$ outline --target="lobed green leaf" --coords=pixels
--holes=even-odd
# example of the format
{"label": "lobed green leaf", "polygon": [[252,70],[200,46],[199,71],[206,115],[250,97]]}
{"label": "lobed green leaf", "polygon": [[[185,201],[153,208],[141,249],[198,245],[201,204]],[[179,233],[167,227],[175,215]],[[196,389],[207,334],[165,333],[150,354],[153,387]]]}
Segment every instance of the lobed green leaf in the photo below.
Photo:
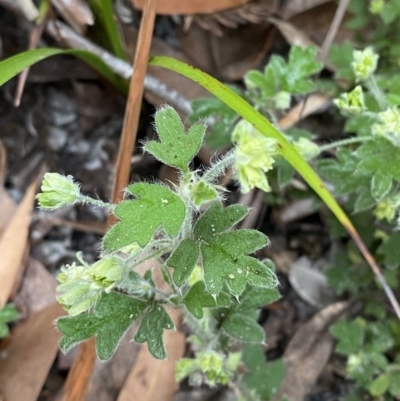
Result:
{"label": "lobed green leaf", "polygon": [[60,341],[60,347],[63,352],[67,352],[74,346],[96,335],[96,350],[98,355],[101,360],[107,360],[111,358],[115,351],[122,337],[131,325],[141,314],[145,310],[147,303],[137,299],[118,293],[110,292],[112,293],[103,293],[99,302],[95,307],[93,313],[87,313],[72,317],[62,317],[57,320],[57,326],[59,330],[63,335]]}
{"label": "lobed green leaf", "polygon": [[154,141],[150,141],[145,144],[144,150],[154,155],[157,159],[170,166],[178,168],[184,172],[188,172],[188,166],[199,150],[205,134],[206,127],[202,124],[195,124],[186,132],[178,113],[171,106],[166,106],[156,112],[155,119],[155,123],[160,142]]}
{"label": "lobed green leaf", "polygon": [[105,235],[103,244],[105,251],[111,252],[116,251],[128,245],[135,243],[142,247],[146,246],[156,231],[162,226],[166,234],[171,237],[175,237],[179,232],[185,217],[186,209],[184,202],[180,198],[180,197],[169,189],[161,185],[145,183],[139,183],[128,186],[127,191],[138,199],[124,201],[116,206],[114,213],[121,221],[114,225]]}
{"label": "lobed green leaf", "polygon": [[157,359],[166,359],[167,356],[163,340],[163,329],[173,329],[174,325],[170,317],[162,305],[157,304],[148,311],[147,311],[141,322],[140,326],[135,336],[135,341],[140,343],[147,342],[150,353]]}
{"label": "lobed green leaf", "polygon": [[198,281],[192,286],[184,298],[183,301],[186,307],[196,318],[201,319],[203,316],[203,312],[202,308],[207,307],[213,308],[214,307],[222,307],[229,306],[231,301],[229,295],[222,291],[217,295],[219,296],[213,297],[206,289],[204,281]]}

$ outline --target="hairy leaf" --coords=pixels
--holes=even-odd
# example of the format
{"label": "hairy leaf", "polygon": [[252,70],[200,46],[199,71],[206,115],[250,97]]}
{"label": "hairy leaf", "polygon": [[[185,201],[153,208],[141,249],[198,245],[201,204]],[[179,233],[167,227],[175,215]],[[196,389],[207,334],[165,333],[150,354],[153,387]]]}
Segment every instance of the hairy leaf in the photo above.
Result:
{"label": "hairy leaf", "polygon": [[360,146],[357,152],[357,156],[361,159],[357,166],[357,172],[362,172],[375,173],[379,171],[383,172],[387,176],[400,181],[400,155],[399,148],[395,146],[388,140],[382,137],[377,137],[374,141],[369,141]]}
{"label": "hairy leaf", "polygon": [[68,352],[72,347],[96,335],[96,350],[98,355],[101,360],[107,360],[112,357],[123,335],[134,321],[139,317],[146,307],[146,302],[135,299],[119,293],[110,292],[112,293],[103,293],[99,302],[91,314],[87,313],[72,317],[62,317],[57,320],[57,327],[63,335],[60,341],[60,347],[64,352]]}
{"label": "hairy leaf", "polygon": [[353,154],[349,150],[341,147],[337,152],[337,161],[333,160],[324,160],[319,163],[319,169],[323,176],[327,177],[335,186],[335,192],[337,195],[341,195],[356,191],[357,192],[362,188],[370,190],[370,174],[355,174],[358,164],[360,160]]}
{"label": "hairy leaf", "polygon": [[254,318],[243,313],[235,313],[228,316],[223,322],[222,327],[227,334],[232,337],[241,341],[246,342],[262,343],[264,340],[265,334],[263,329],[257,322]]}
{"label": "hairy leaf", "polygon": [[261,346],[257,344],[246,343],[244,346],[242,359],[249,372],[244,375],[243,380],[244,384],[250,389],[256,392],[260,399],[265,400],[270,400],[272,397],[279,389],[285,374],[285,367],[282,359],[278,359],[267,365],[265,355]]}
{"label": "hairy leaf", "polygon": [[139,246],[144,247],[149,242],[156,231],[162,226],[168,236],[173,237],[178,234],[184,219],[186,210],[185,205],[178,195],[177,195],[169,189],[160,185],[145,183],[139,183],[128,186],[127,190],[130,194],[134,195],[139,199],[123,201],[115,207],[115,214],[121,221],[114,225],[107,233],[104,238],[104,249],[109,252],[116,251],[126,246],[136,242]]}
{"label": "hairy leaf", "polygon": [[167,165],[178,168],[184,172],[188,172],[188,166],[199,150],[202,143],[206,128],[203,124],[194,124],[186,134],[185,129],[177,112],[172,107],[166,106],[156,112],[155,121],[156,127],[160,142],[154,141],[147,142],[144,148],[145,150]]}
{"label": "hairy leaf", "polygon": [[392,179],[390,175],[386,174],[387,173],[381,170],[378,170],[374,175],[371,182],[371,194],[373,198],[377,201],[379,201],[383,199],[390,191],[392,187]]}
{"label": "hairy leaf", "polygon": [[357,319],[352,321],[348,321],[342,318],[338,323],[334,324],[331,328],[330,331],[333,336],[339,340],[335,350],[338,353],[345,355],[347,355],[358,352],[363,344],[365,331],[365,321],[362,319]]}
{"label": "hairy leaf", "polygon": [[173,279],[176,285],[180,286],[184,284],[188,279],[194,268],[198,260],[200,253],[199,247],[197,243],[190,239],[184,239],[175,250],[167,261],[167,265],[174,268]]}
{"label": "hairy leaf", "polygon": [[221,203],[215,203],[203,216],[196,226],[194,231],[196,239],[199,244],[203,259],[204,279],[209,292],[216,295],[221,290],[224,280],[234,295],[240,295],[245,288],[246,283],[267,288],[276,285],[274,273],[258,260],[247,255],[267,245],[269,239],[263,234],[254,230],[240,230],[224,232],[227,228],[228,222],[236,220],[235,216],[241,212],[235,204],[223,211]]}
{"label": "hairy leaf", "polygon": [[398,267],[400,264],[400,231],[393,233],[390,238],[378,248],[378,253],[384,256],[384,263],[387,267],[392,269]]}
{"label": "hairy leaf", "polygon": [[237,305],[234,306],[235,310],[243,311],[264,306],[274,302],[281,298],[279,291],[275,289],[271,289],[247,285],[245,289],[238,299]]}
{"label": "hairy leaf", "polygon": [[174,325],[169,315],[161,305],[156,305],[145,314],[135,337],[135,341],[140,343],[147,342],[150,353],[157,359],[166,359],[167,356],[163,340],[163,329],[173,329]]}
{"label": "hairy leaf", "polygon": [[189,312],[193,314],[196,318],[201,319],[203,316],[203,307],[216,307],[229,306],[230,302],[230,298],[229,295],[221,291],[215,299],[206,289],[205,285],[203,281],[198,281],[192,286],[186,295],[183,301]]}

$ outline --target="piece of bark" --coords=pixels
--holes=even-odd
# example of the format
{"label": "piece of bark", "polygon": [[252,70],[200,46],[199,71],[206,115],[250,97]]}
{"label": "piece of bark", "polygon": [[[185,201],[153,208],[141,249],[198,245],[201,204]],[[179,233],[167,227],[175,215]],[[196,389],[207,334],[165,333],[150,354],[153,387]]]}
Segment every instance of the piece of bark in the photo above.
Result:
{"label": "piece of bark", "polygon": [[[185,337],[183,333],[169,330],[164,330],[164,340],[168,356],[168,360],[157,360],[149,353],[146,346],[142,346],[139,355],[131,372],[118,397],[117,401],[169,401],[173,396],[178,386],[175,380],[175,364],[183,355],[185,344]],[[169,313],[171,317],[176,323],[179,318],[179,313],[175,310],[170,310]]]}
{"label": "piece of bark", "polygon": [[4,231],[0,241],[0,253],[2,260],[0,267],[0,308],[3,308],[17,284],[17,281],[21,274],[23,266],[22,262],[27,248],[28,230],[30,225],[35,196],[36,194],[37,180],[35,179],[28,188],[24,198],[18,207],[8,225]]}
{"label": "piece of bark", "polygon": [[30,258],[20,287],[16,295],[14,296],[13,301],[21,315],[25,318],[34,314],[42,310],[56,301],[56,291],[57,283],[55,279],[43,265],[37,260]]}
{"label": "piece of bark", "polygon": [[0,350],[1,359],[0,362],[0,399],[10,401],[36,401],[50,369],[58,350],[58,343],[60,336],[54,325],[54,320],[64,314],[62,307],[57,303],[55,303],[38,313],[32,316],[27,320],[18,326],[11,332],[11,336],[1,343]]}
{"label": "piece of bark", "polygon": [[285,376],[278,392],[271,401],[280,401],[284,396],[290,401],[303,401],[306,394],[310,391],[328,360],[333,349],[334,341],[328,330],[332,324],[350,308],[350,302],[339,302],[329,306],[317,314],[310,320],[301,326],[291,340],[284,354],[285,372]]}

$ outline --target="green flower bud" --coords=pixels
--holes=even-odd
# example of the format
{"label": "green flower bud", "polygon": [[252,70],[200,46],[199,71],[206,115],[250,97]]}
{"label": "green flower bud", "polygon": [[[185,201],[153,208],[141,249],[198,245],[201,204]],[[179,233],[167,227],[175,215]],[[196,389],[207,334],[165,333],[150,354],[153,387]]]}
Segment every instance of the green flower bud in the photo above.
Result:
{"label": "green flower bud", "polygon": [[308,161],[314,158],[319,155],[320,151],[318,145],[306,138],[302,137],[300,139],[295,142],[293,144],[296,150]]}
{"label": "green flower bud", "polygon": [[291,95],[289,92],[281,91],[274,96],[275,105],[277,109],[282,110],[289,108],[291,99]]}
{"label": "green flower bud", "polygon": [[196,206],[199,206],[205,203],[216,199],[218,195],[216,190],[212,186],[202,181],[194,183],[189,184],[189,188],[190,196]]}
{"label": "green flower bud", "polygon": [[395,146],[400,146],[400,112],[397,107],[393,107],[382,112],[378,113],[379,122],[372,126],[372,131],[373,135],[378,135],[383,136],[390,140]]}
{"label": "green flower bud", "polygon": [[356,77],[356,81],[365,81],[376,71],[379,56],[373,51],[372,47],[368,47],[362,51],[354,50],[353,53],[353,58],[352,67]]}
{"label": "green flower bud", "polygon": [[198,361],[194,359],[184,358],[182,358],[176,362],[175,371],[175,378],[177,382],[179,382],[193,373],[197,370],[198,370]]}
{"label": "green flower bud", "polygon": [[198,362],[200,369],[203,373],[207,379],[207,383],[211,386],[218,384],[227,384],[229,381],[229,377],[228,373],[224,370],[224,356],[214,351],[204,351],[196,354],[196,358]]}
{"label": "green flower bud", "polygon": [[359,115],[363,113],[365,109],[364,96],[363,92],[362,87],[358,85],[351,92],[342,94],[339,99],[335,99],[334,103],[340,110],[345,116],[355,116]]}
{"label": "green flower bud", "polygon": [[247,193],[253,188],[257,187],[267,192],[271,190],[265,174],[267,171],[271,170],[275,160],[273,157],[277,154],[276,147],[276,140],[272,138],[267,138],[254,129],[252,125],[245,120],[241,120],[236,125],[232,135],[232,140],[237,143],[235,158],[235,172],[243,193]]}
{"label": "green flower bud", "polygon": [[104,258],[95,263],[88,271],[88,275],[89,279],[94,283],[93,288],[103,288],[107,292],[111,291],[112,288],[123,279],[124,273],[123,267],[122,260],[116,257],[107,257],[109,258]]}
{"label": "green flower bud", "polygon": [[395,194],[397,195],[390,196],[384,199],[378,203],[374,211],[374,215],[380,220],[386,219],[389,223],[394,219],[400,206],[400,194]]}
{"label": "green flower bud", "polygon": [[378,15],[382,12],[385,5],[385,1],[383,0],[372,0],[370,3],[369,7],[369,11],[373,14]]}
{"label": "green flower bud", "polygon": [[81,266],[74,263],[69,266],[62,267],[61,271],[57,278],[61,284],[57,287],[57,300],[71,316],[74,316],[89,310],[97,303],[100,298],[102,291],[96,288],[93,288],[93,282],[89,281],[88,270],[88,266]]}
{"label": "green flower bud", "polygon": [[75,316],[89,310],[100,300],[101,292],[92,290],[90,282],[80,281],[76,280],[72,280],[58,286],[56,291],[60,294],[57,297],[58,302],[60,303],[69,314],[71,316]]}
{"label": "green flower bud", "polygon": [[63,176],[57,173],[45,173],[41,188],[42,192],[37,195],[36,198],[40,207],[44,209],[53,209],[60,208],[72,205],[78,201],[80,196],[80,190],[78,184],[74,183],[72,176]]}

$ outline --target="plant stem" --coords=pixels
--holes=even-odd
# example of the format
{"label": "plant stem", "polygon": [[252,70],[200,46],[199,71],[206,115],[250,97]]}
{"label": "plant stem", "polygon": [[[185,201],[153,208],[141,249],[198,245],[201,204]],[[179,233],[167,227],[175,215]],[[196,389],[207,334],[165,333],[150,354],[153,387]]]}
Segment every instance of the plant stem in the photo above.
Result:
{"label": "plant stem", "polygon": [[220,176],[224,173],[224,171],[233,165],[235,160],[235,149],[234,149],[229,152],[221,159],[218,161],[207,170],[202,177],[204,181],[209,182],[213,182]]}
{"label": "plant stem", "polygon": [[324,145],[323,145],[319,147],[319,151],[322,152],[341,146],[344,146],[349,144],[365,142],[373,139],[372,137],[368,137],[364,136],[366,137],[354,137],[341,140]]}
{"label": "plant stem", "polygon": [[388,107],[384,93],[380,88],[377,83],[376,79],[374,75],[370,75],[372,76],[366,81],[366,85],[369,90],[378,103],[378,104],[382,111],[386,110]]}
{"label": "plant stem", "polygon": [[79,202],[80,202],[107,209],[107,210],[112,211],[114,210],[114,205],[102,201],[98,199],[94,199],[90,197],[85,195],[81,195],[80,197],[79,195]]}
{"label": "plant stem", "polygon": [[156,259],[163,255],[164,254],[171,251],[171,246],[166,247],[162,248],[161,248],[154,251],[148,254],[144,257],[135,262],[132,266],[132,268],[134,268],[144,262],[151,259]]}

